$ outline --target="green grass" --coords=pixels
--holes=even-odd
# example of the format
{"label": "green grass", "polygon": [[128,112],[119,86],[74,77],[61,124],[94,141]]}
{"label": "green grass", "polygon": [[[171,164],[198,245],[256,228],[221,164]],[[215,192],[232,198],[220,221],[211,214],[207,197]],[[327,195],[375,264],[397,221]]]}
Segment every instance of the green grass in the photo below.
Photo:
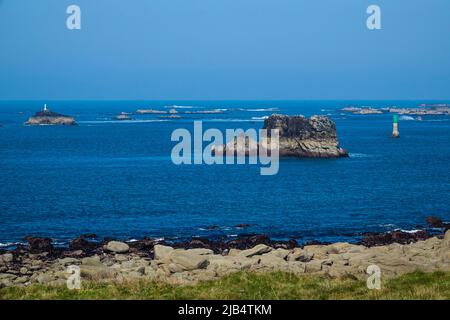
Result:
{"label": "green grass", "polygon": [[412,273],[393,279],[382,281],[382,290],[368,290],[364,281],[349,278],[341,279],[334,279],[322,276],[300,276],[279,272],[265,274],[243,273],[237,273],[216,281],[203,282],[193,286],[174,286],[146,281],[119,284],[84,282],[81,290],[69,290],[64,287],[53,287],[38,285],[0,289],[0,299],[109,299],[241,299],[287,299],[291,300],[302,299],[450,299],[450,273],[439,272],[433,273]]}

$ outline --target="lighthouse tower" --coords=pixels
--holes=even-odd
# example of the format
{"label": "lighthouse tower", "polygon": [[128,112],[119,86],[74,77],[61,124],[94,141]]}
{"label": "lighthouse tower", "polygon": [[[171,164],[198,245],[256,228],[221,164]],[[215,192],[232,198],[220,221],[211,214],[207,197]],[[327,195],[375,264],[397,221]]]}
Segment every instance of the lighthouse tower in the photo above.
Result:
{"label": "lighthouse tower", "polygon": [[44,104],[44,108],[43,111],[48,111],[48,109],[47,104]]}
{"label": "lighthouse tower", "polygon": [[395,138],[399,138],[400,134],[398,128],[398,115],[394,115],[393,118],[393,128],[392,137]]}

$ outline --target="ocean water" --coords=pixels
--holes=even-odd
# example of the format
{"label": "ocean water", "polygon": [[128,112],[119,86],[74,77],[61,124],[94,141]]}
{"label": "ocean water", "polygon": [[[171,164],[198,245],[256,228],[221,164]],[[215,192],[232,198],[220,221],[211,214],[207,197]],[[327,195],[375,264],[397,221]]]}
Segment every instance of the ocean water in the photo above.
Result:
{"label": "ocean water", "polygon": [[[423,224],[426,216],[435,215],[450,221],[450,116],[425,116],[423,121],[400,121],[401,139],[391,139],[392,115],[352,115],[340,113],[339,109],[348,105],[395,106],[414,107],[425,101],[191,101],[49,101],[50,110],[74,116],[79,125],[71,127],[44,126],[30,127],[22,125],[29,116],[41,109],[44,101],[0,102],[0,239],[2,245],[21,242],[26,235],[47,236],[62,244],[81,234],[88,233],[128,240],[146,236],[176,241],[196,236],[233,238],[241,234],[265,233],[276,239],[296,238],[300,243],[312,240],[357,242],[363,232],[400,229],[412,230]],[[264,117],[273,113],[313,115],[318,114],[328,115],[336,122],[340,144],[351,153],[348,159],[281,159],[279,173],[273,176],[260,176],[260,165],[192,165],[176,166],[171,162],[170,153],[175,143],[170,138],[173,129],[186,128],[193,132],[193,120],[204,120],[204,128],[262,128]],[[112,117],[122,111],[132,112],[139,108],[164,108],[179,105],[179,111],[225,109],[225,114],[183,115],[183,119],[159,119],[157,115],[133,115],[134,121],[112,121]],[[248,223],[250,228],[240,229],[234,226]],[[211,225],[218,226],[217,230],[207,230]]]}

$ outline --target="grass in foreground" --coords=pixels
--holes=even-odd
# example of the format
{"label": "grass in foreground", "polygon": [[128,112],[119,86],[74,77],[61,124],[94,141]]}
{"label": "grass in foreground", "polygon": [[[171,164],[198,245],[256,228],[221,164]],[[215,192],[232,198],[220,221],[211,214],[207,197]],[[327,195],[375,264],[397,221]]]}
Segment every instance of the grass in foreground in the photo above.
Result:
{"label": "grass in foreground", "polygon": [[276,272],[264,274],[244,273],[234,274],[219,280],[200,283],[194,286],[174,286],[146,281],[118,284],[85,282],[81,290],[69,290],[65,287],[52,287],[40,285],[0,289],[0,299],[56,299],[60,300],[77,299],[164,299],[217,299],[221,300],[234,299],[252,300],[267,299],[283,300],[312,299],[450,299],[450,273],[439,272],[433,273],[426,273],[416,272],[393,279],[382,281],[382,290],[368,290],[365,281],[350,279],[333,279],[322,276],[297,276],[287,273]]}

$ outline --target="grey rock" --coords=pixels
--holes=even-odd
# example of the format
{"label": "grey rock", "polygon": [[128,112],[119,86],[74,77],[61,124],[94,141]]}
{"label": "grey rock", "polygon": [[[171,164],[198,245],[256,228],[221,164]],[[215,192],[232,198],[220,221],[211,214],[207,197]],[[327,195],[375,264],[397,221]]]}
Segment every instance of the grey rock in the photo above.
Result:
{"label": "grey rock", "polygon": [[101,265],[103,266],[82,265],[81,268],[81,277],[90,280],[96,280],[111,279],[116,277],[117,275],[117,271],[111,268]]}
{"label": "grey rock", "polygon": [[215,253],[211,250],[209,249],[197,248],[195,249],[191,249],[187,250],[188,252],[199,255],[211,255]]}
{"label": "grey rock", "polygon": [[320,261],[312,261],[308,263],[306,263],[305,268],[305,272],[308,273],[320,272],[322,269],[322,262]]}
{"label": "grey rock", "polygon": [[14,280],[14,283],[19,284],[23,284],[29,281],[29,278],[25,276],[21,276],[23,277],[19,277]]}
{"label": "grey rock", "polygon": [[203,256],[195,254],[190,253],[187,251],[173,251],[170,256],[171,261],[176,264],[180,265],[184,270],[188,270],[203,269],[207,267],[209,263],[207,259]]}
{"label": "grey rock", "polygon": [[91,266],[103,266],[103,265],[100,260],[100,257],[97,255],[93,255],[95,256],[87,257],[83,258],[82,261],[82,265]]}
{"label": "grey rock", "polygon": [[160,245],[155,245],[154,248],[154,256],[156,260],[166,260],[170,259],[170,254],[175,250],[171,247]]}
{"label": "grey rock", "polygon": [[185,269],[181,266],[175,263],[170,263],[169,266],[168,266],[171,273],[179,273],[185,271]]}
{"label": "grey rock", "polygon": [[114,257],[115,260],[120,262],[127,261],[128,259],[128,257],[126,255],[122,254],[116,254]]}
{"label": "grey rock", "polygon": [[298,249],[295,250],[295,251],[288,256],[288,261],[293,261],[308,262],[312,260],[314,256],[315,255],[311,254],[304,250]]}
{"label": "grey rock", "polygon": [[127,243],[116,241],[109,241],[104,247],[105,250],[108,251],[118,253],[124,253],[128,252],[130,248],[129,247]]}
{"label": "grey rock", "polygon": [[58,259],[58,262],[59,264],[64,266],[78,264],[80,261],[78,259],[69,257],[65,257],[67,258]]}
{"label": "grey rock", "polygon": [[6,263],[8,263],[12,262],[14,258],[13,254],[9,253],[8,253],[1,255],[1,260]]}
{"label": "grey rock", "polygon": [[238,255],[246,257],[251,257],[257,255],[261,255],[269,252],[272,251],[272,248],[268,246],[263,244],[260,244],[250,249],[241,251]]}
{"label": "grey rock", "polygon": [[54,280],[54,277],[48,274],[41,274],[36,277],[36,281],[41,284],[47,284]]}

